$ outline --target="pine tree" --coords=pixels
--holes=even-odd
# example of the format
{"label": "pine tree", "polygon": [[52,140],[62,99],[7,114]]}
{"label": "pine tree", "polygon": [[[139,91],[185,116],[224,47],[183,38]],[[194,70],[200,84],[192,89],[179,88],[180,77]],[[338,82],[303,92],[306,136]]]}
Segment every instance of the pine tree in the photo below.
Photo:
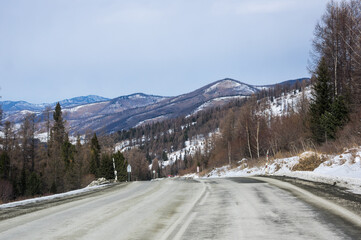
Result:
{"label": "pine tree", "polygon": [[327,143],[328,138],[329,139],[335,139],[335,135],[337,127],[337,121],[335,117],[332,113],[333,112],[326,111],[325,113],[321,115],[320,120],[321,126],[322,124],[322,129],[324,133],[324,138]]}
{"label": "pine tree", "polygon": [[349,111],[345,101],[345,98],[342,96],[337,96],[334,100],[331,106],[331,110],[333,115],[334,115],[337,127],[341,127],[345,125],[345,124],[349,119],[348,120],[348,115]]}
{"label": "pine tree", "polygon": [[103,177],[107,179],[113,179],[115,178],[114,175],[113,161],[112,160],[111,155],[107,154],[102,154],[101,158],[100,171],[100,177]]}
{"label": "pine tree", "polygon": [[62,116],[62,112],[60,104],[58,102],[55,108],[54,115],[53,113],[53,118],[55,122],[53,128],[52,127],[52,132],[54,140],[58,143],[63,143],[65,135],[65,131],[64,122]]}
{"label": "pine tree", "polygon": [[327,112],[331,112],[331,102],[332,90],[330,86],[330,80],[331,82],[330,74],[328,70],[325,58],[322,58],[318,66],[317,72],[316,81],[313,87],[314,93],[313,91],[313,96],[312,100],[310,104],[310,125],[311,131],[313,135],[314,140],[319,143],[323,142],[325,139],[325,130],[323,126],[324,122],[329,117],[325,116],[321,122],[321,116]]}
{"label": "pine tree", "polygon": [[68,134],[66,132],[64,139],[64,141],[62,145],[62,154],[63,160],[67,169],[69,168],[70,164],[74,162],[74,157],[75,149],[74,145],[71,144],[69,140]]}
{"label": "pine tree", "polygon": [[321,123],[323,127],[325,134],[326,142],[327,140],[328,139],[335,139],[337,130],[343,126],[348,120],[348,110],[345,102],[343,96],[337,96],[330,106],[330,111],[326,111],[321,117]]}
{"label": "pine tree", "polygon": [[168,156],[166,152],[164,150],[162,153],[162,160],[164,161],[168,161]]}
{"label": "pine tree", "polygon": [[116,153],[112,155],[112,158],[114,158],[115,166],[115,167],[117,171],[118,181],[126,181],[127,179],[127,167],[128,163],[125,159],[123,154],[119,151],[116,152]]}
{"label": "pine tree", "polygon": [[332,88],[332,82],[325,58],[322,58],[319,64],[317,71],[316,82],[313,87],[314,93],[312,101],[310,105],[310,125],[311,131],[315,140],[319,143],[321,143],[330,139],[335,139],[337,130],[341,127],[347,122],[348,118],[348,109],[343,96],[341,95],[334,95]]}
{"label": "pine tree", "polygon": [[26,191],[27,185],[26,187],[27,180],[27,176],[25,168],[23,168],[21,172],[21,175],[18,183],[18,187],[20,195],[24,196]]}
{"label": "pine tree", "polygon": [[32,172],[28,177],[26,187],[27,187],[26,191],[26,195],[34,196],[34,195],[42,193],[40,191],[41,185],[41,181],[37,174],[34,172]]}
{"label": "pine tree", "polygon": [[49,154],[50,152],[49,161],[49,177],[48,181],[52,183],[50,190],[51,192],[55,193],[58,191],[60,192],[64,190],[64,181],[65,167],[63,155],[63,146],[65,138],[65,125],[64,121],[62,117],[62,112],[61,107],[59,103],[56,104],[55,110],[53,114],[54,123],[51,129],[51,133],[49,145]]}
{"label": "pine tree", "polygon": [[10,158],[7,152],[5,151],[3,151],[0,155],[0,179],[7,179],[9,178],[10,168]]}
{"label": "pine tree", "polygon": [[77,137],[76,146],[75,144],[74,161],[74,167],[76,174],[76,184],[77,188],[81,188],[81,184],[84,174],[88,172],[89,169],[85,166],[84,161],[84,149],[82,145],[80,136],[78,133]]}
{"label": "pine tree", "polygon": [[96,175],[94,176],[99,177],[100,172],[99,167],[100,169],[100,152],[101,148],[98,141],[97,136],[95,133],[94,134],[91,140],[90,153],[90,170],[89,168],[90,173]]}

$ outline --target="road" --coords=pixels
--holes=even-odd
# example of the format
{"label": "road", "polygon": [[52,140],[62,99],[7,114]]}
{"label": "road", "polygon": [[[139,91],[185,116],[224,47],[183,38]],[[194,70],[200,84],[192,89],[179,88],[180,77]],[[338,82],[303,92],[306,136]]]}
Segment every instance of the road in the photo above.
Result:
{"label": "road", "polygon": [[290,184],[273,179],[259,178],[235,178],[227,179],[190,180],[168,179],[159,181],[126,183],[117,185],[106,191],[81,198],[37,211],[0,221],[0,239],[180,239],[330,239],[359,239],[361,235],[361,218],[353,213]]}

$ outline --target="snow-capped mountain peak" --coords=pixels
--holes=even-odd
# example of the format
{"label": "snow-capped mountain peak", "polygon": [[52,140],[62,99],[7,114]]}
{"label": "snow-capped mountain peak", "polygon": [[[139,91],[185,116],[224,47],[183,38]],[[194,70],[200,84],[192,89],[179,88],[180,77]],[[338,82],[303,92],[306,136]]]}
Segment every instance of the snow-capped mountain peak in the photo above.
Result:
{"label": "snow-capped mountain peak", "polygon": [[259,91],[258,89],[248,84],[229,78],[225,78],[225,79],[220,80],[213,83],[209,85],[208,84],[204,90],[205,95],[206,94],[213,94],[217,92],[223,92],[227,95],[251,95]]}
{"label": "snow-capped mountain peak", "polygon": [[[43,111],[46,106],[51,106],[49,107],[54,108],[57,103],[58,102],[49,103],[35,104],[29,103],[25,101],[2,101],[0,103],[4,112],[13,113],[13,112],[17,112],[25,110],[33,112],[38,112]],[[70,99],[66,99],[59,101],[60,105],[64,108],[69,108],[78,106],[88,104],[105,101],[107,101],[110,99],[99,96],[93,95],[87,95],[89,96],[85,96],[75,97]]]}
{"label": "snow-capped mountain peak", "polygon": [[[181,116],[189,116],[200,111],[210,108],[220,106],[235,100],[239,100],[261,91],[259,88],[230,78],[225,78],[188,93],[173,97],[167,97],[137,93],[110,99],[92,95],[63,100],[60,103],[66,114],[64,115],[72,131],[81,133],[89,130],[97,132],[101,132],[108,133],[130,128],[142,124],[156,122],[164,119],[175,118]],[[3,101],[2,105],[5,115],[5,120],[11,121],[17,123],[21,122],[27,110],[36,113],[41,122],[43,118],[42,113],[45,107],[50,105],[53,110],[56,103],[48,104],[32,104],[25,102],[17,102]]]}

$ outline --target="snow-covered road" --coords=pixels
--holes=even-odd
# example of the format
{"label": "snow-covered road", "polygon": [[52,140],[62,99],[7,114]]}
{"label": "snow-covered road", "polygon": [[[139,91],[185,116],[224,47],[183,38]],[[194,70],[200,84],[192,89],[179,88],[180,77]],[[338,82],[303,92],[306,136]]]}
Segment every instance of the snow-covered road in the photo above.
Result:
{"label": "snow-covered road", "polygon": [[[0,239],[355,239],[361,235],[361,218],[354,214],[325,200],[321,200],[317,197],[288,183],[273,179],[255,178],[232,178],[228,179],[204,179],[196,180],[168,179],[160,181],[144,182],[136,182],[118,185],[109,190],[77,199],[73,201],[12,218],[0,221]],[[336,215],[349,219],[350,224]]]}

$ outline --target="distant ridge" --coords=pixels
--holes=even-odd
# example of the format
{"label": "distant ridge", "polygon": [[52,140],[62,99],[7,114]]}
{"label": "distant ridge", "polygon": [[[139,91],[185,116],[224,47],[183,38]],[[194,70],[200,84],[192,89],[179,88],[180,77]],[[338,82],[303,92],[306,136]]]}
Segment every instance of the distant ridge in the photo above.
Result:
{"label": "distant ridge", "polygon": [[[57,103],[58,102],[49,103],[35,104],[24,101],[0,101],[0,103],[4,112],[13,112],[26,110],[29,111],[42,111],[47,106],[49,106],[53,108]],[[66,99],[59,101],[59,102],[63,108],[66,108],[73,107],[81,105],[88,104],[105,101],[109,100],[108,98],[100,97],[102,96],[92,95],[87,95],[89,96],[85,96],[75,97],[70,99]]]}
{"label": "distant ridge", "polygon": [[[144,124],[160,121],[165,119],[174,118],[181,116],[186,116],[211,107],[223,105],[231,101],[249,96],[258,92],[266,87],[271,88],[279,84],[284,85],[288,84],[292,85],[298,81],[309,80],[308,78],[302,78],[284,81],[278,84],[258,86],[247,84],[237,80],[229,78],[225,78],[214,82],[188,93],[173,97],[166,97],[141,93],[136,93],[111,99],[93,95],[73,98],[60,101],[64,112],[64,116],[72,132],[76,132],[83,133],[87,131],[93,131],[101,133],[110,133]],[[43,108],[50,104],[32,104],[22,101],[14,102],[8,101],[0,102],[3,106],[6,120],[12,121],[16,123],[21,122],[25,114],[32,112],[37,115],[41,126]],[[54,107],[55,103],[49,105]]]}

